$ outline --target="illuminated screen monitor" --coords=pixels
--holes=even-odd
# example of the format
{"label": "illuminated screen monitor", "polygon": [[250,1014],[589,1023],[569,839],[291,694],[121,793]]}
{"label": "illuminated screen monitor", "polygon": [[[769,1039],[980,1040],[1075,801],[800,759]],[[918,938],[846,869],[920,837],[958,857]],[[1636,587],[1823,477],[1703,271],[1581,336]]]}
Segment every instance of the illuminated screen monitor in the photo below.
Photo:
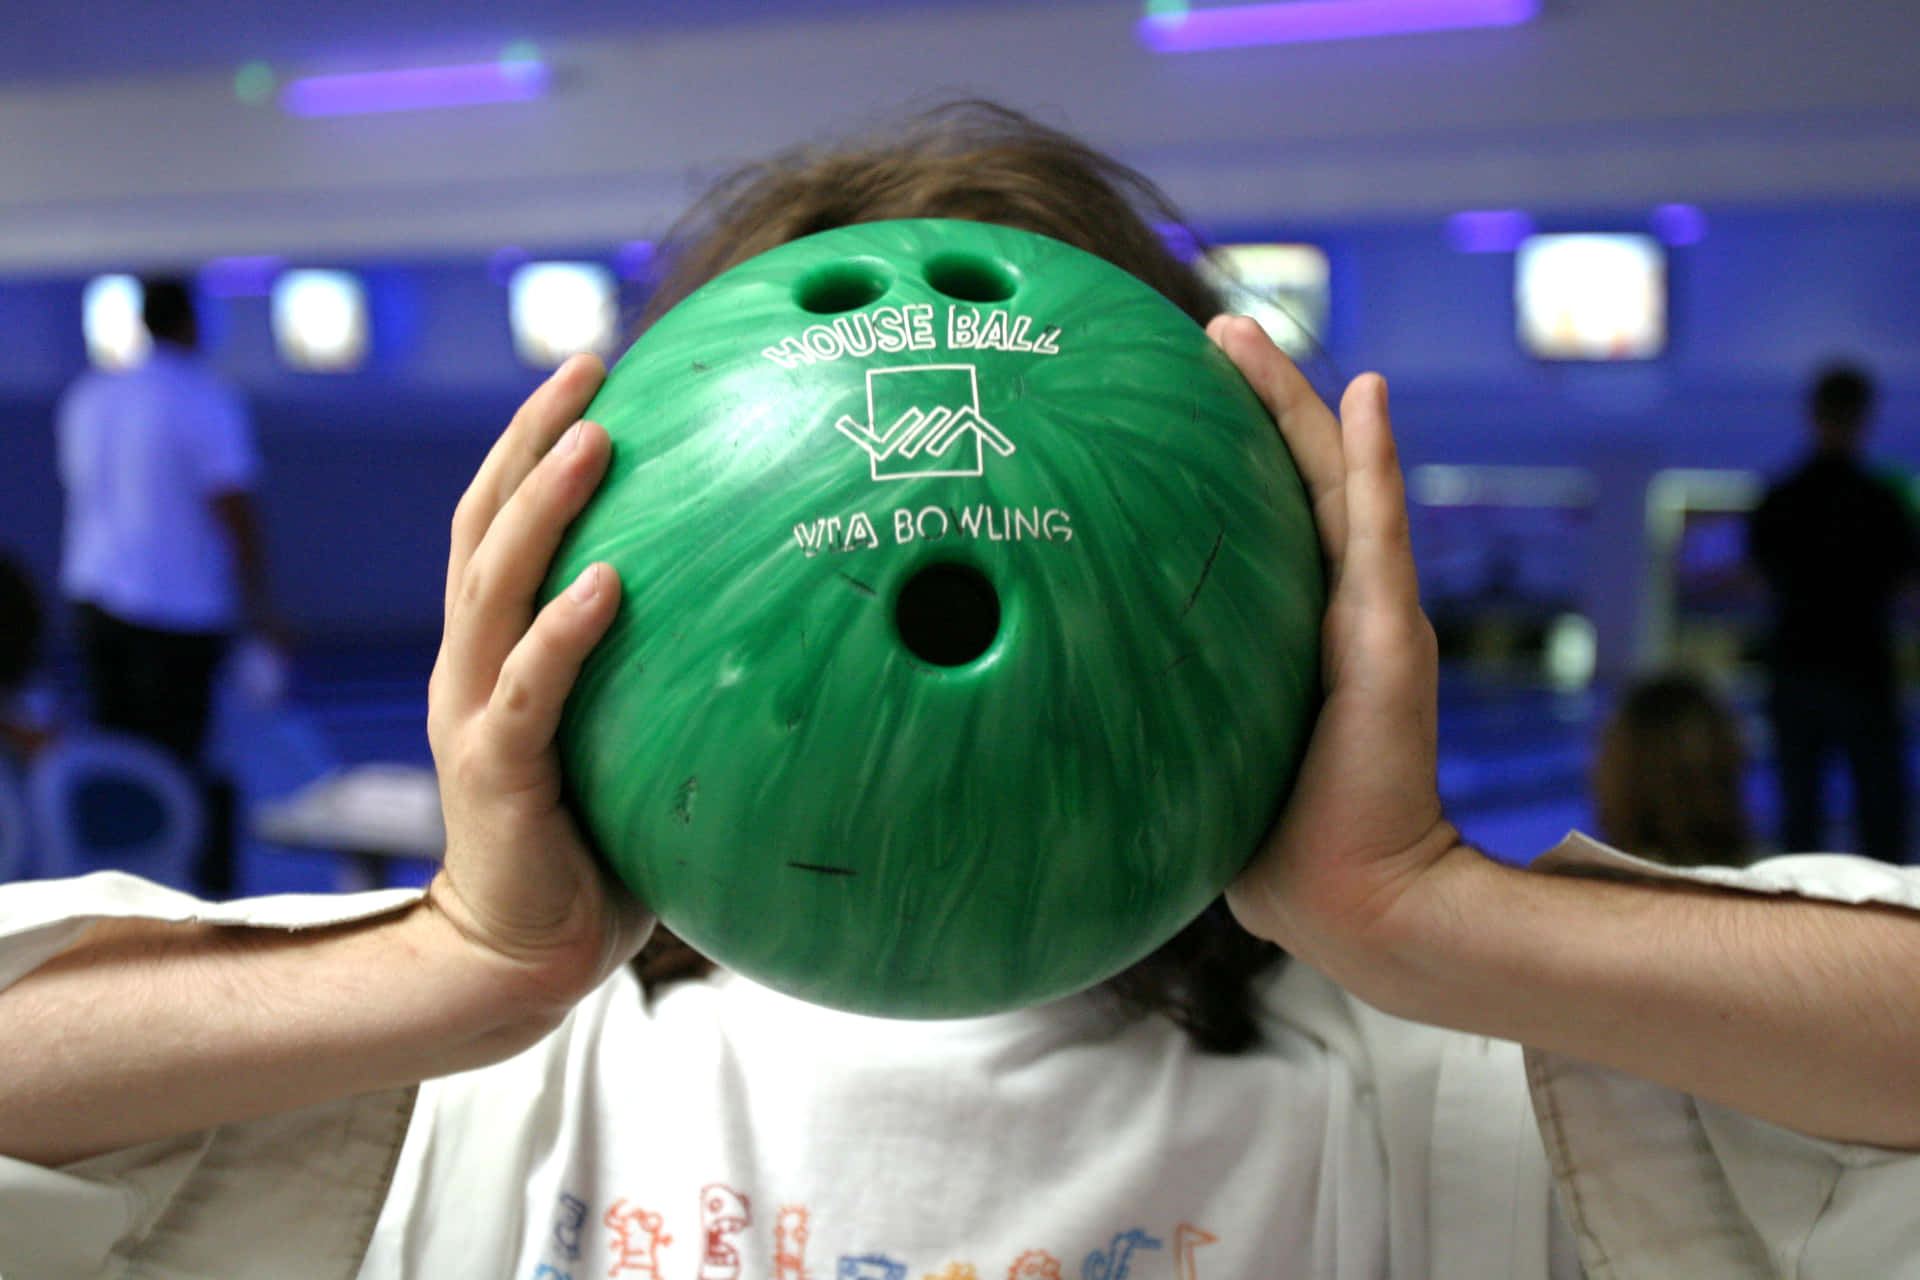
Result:
{"label": "illuminated screen monitor", "polygon": [[110,274],[94,277],[84,289],[82,301],[83,332],[90,362],[97,368],[122,370],[140,362],[150,348],[150,339],[142,319],[143,292],[137,279],[126,274]]}
{"label": "illuminated screen monitor", "polygon": [[509,310],[515,351],[523,362],[538,369],[552,369],[574,354],[588,350],[606,357],[614,348],[617,326],[617,287],[612,271],[604,265],[586,262],[529,262],[516,269],[509,281]]}
{"label": "illuminated screen monitor", "polygon": [[1660,663],[1723,671],[1756,657],[1766,626],[1767,602],[1763,583],[1746,558],[1747,517],[1764,492],[1765,478],[1761,473],[1741,470],[1665,469],[1648,481],[1645,505],[1645,574],[1641,592],[1648,657]]}
{"label": "illuminated screen monitor", "polygon": [[1325,252],[1317,246],[1293,243],[1252,243],[1215,246],[1199,263],[1202,273],[1220,291],[1229,311],[1254,317],[1281,349],[1298,358],[1318,351],[1326,331],[1329,302],[1329,264]]}
{"label": "illuminated screen monitor", "polygon": [[279,355],[289,367],[306,372],[335,373],[351,372],[365,365],[370,343],[370,326],[365,288],[357,276],[345,271],[301,269],[284,272],[274,280],[271,309],[272,326]]}
{"label": "illuminated screen monitor", "polygon": [[1665,258],[1661,244],[1650,235],[1622,234],[1543,234],[1527,237],[1517,250],[1515,288],[1518,333],[1521,344],[1530,355],[1547,360],[1590,361],[1641,360],[1661,355],[1667,340],[1667,296]]}

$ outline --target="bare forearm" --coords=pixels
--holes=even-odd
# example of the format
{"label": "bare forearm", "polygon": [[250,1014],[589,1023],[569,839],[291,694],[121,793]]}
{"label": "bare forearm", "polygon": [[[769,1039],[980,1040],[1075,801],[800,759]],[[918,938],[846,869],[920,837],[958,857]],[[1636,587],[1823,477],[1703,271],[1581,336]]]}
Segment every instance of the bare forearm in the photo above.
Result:
{"label": "bare forearm", "polygon": [[42,1164],[57,1164],[154,1139],[404,1084],[499,1059],[536,1039],[559,1015],[529,1015],[502,994],[511,986],[467,953],[464,945],[425,903],[408,912],[351,926],[298,932],[124,921],[104,926],[0,995],[0,1152]]}
{"label": "bare forearm", "polygon": [[1384,1007],[1410,1017],[1511,1040],[1620,1070],[1815,1136],[1895,1147],[1920,1147],[1920,982],[1920,918],[1893,909],[1538,874],[1507,868],[1462,849],[1423,939],[1401,946],[1392,961],[1354,984],[1374,985]]}

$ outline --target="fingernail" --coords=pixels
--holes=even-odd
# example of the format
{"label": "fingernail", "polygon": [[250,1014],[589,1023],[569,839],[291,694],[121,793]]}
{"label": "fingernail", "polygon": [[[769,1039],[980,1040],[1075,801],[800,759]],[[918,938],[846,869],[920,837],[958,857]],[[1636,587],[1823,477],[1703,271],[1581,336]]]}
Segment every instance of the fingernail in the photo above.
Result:
{"label": "fingernail", "polygon": [[583,422],[576,422],[565,432],[556,445],[554,451],[559,454],[567,454],[577,447],[581,435]]}
{"label": "fingernail", "polygon": [[578,575],[568,590],[569,596],[577,603],[585,603],[591,601],[599,592],[601,585],[602,566],[597,563],[589,566]]}

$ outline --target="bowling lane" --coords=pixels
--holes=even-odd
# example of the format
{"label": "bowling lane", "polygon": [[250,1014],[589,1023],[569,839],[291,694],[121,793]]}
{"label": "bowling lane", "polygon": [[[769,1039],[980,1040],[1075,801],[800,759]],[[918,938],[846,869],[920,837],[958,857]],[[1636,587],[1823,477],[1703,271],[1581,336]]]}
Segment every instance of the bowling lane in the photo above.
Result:
{"label": "bowling lane", "polygon": [[1560,840],[1571,829],[1593,830],[1592,810],[1586,796],[1586,769],[1604,703],[1593,691],[1567,693],[1532,687],[1495,685],[1458,676],[1444,678],[1441,694],[1439,783],[1444,804],[1468,840],[1499,860],[1521,866]]}
{"label": "bowling lane", "polygon": [[[1501,686],[1455,674],[1443,682],[1440,705],[1440,787],[1448,810],[1470,841],[1501,861],[1522,866],[1574,829],[1595,830],[1585,780],[1592,746],[1608,697],[1598,689],[1567,693],[1538,688]],[[251,772],[284,789],[288,780],[309,780],[324,769],[390,762],[425,768],[432,763],[424,731],[426,684],[435,652],[430,641],[313,649],[302,653],[293,692],[293,715],[303,731],[259,731],[245,749],[254,761]],[[292,852],[249,841],[243,849],[245,885],[253,892],[328,889],[337,881],[337,861],[321,854]],[[1778,809],[1761,724],[1749,693],[1741,695],[1740,708],[1749,732],[1752,760],[1746,796],[1755,828],[1764,838]],[[420,867],[395,863],[393,883],[418,879]]]}
{"label": "bowling lane", "polygon": [[[1442,695],[1440,780],[1444,798],[1470,839],[1504,862],[1524,863],[1557,841],[1572,827],[1591,828],[1583,780],[1598,701],[1593,694],[1560,694],[1543,690],[1490,688],[1451,680]],[[425,735],[426,685],[434,654],[431,641],[316,648],[301,652],[290,713],[300,732],[254,726],[254,739],[244,752],[254,760],[249,772],[270,779],[255,792],[285,792],[288,781],[310,781],[325,769],[391,763],[425,767],[432,762]],[[250,841],[244,851],[246,884],[256,893],[332,887],[324,860]],[[396,874],[409,874],[414,868],[396,865]]]}

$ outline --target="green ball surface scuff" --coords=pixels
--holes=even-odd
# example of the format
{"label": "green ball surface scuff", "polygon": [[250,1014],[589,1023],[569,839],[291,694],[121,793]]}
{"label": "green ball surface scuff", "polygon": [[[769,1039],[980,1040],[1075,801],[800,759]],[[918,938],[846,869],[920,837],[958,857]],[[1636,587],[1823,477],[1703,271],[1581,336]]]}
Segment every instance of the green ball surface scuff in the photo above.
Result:
{"label": "green ball surface scuff", "polygon": [[1154,290],[1106,261],[1035,233],[971,222],[916,220],[853,225],[783,245],[722,274],[661,318],[619,361],[588,412],[615,442],[609,474],[555,559],[549,595],[596,559],[614,564],[624,588],[619,616],[578,677],[558,744],[576,813],[611,870],[684,939],[723,966],[801,999],[866,1014],[923,1018],[979,1015],[1044,1002],[1093,986],[1149,953],[1191,921],[1243,867],[1285,799],[1316,710],[1324,572],[1307,499],[1273,423],[1238,372],[1192,321]]}

